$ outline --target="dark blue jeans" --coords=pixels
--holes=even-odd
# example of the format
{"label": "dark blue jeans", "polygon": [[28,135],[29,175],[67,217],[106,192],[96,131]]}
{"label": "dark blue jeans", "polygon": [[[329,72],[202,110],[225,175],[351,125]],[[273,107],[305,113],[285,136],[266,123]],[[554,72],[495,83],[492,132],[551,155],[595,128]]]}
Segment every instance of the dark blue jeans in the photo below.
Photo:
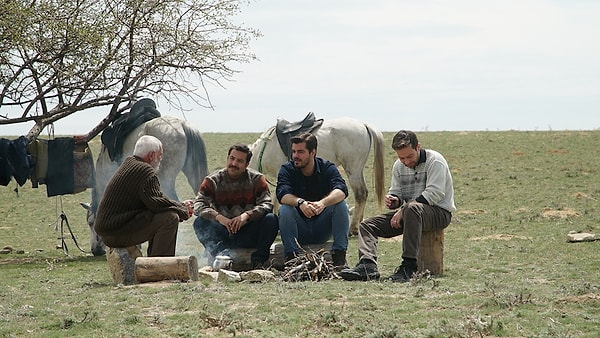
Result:
{"label": "dark blue jeans", "polygon": [[250,260],[263,263],[268,260],[270,256],[270,248],[276,238],[278,231],[278,217],[272,213],[268,213],[260,220],[249,222],[245,225],[235,234],[230,234],[224,226],[217,222],[213,222],[200,217],[195,218],[193,225],[196,236],[213,258],[223,250],[239,248],[256,248],[256,251],[252,253]]}
{"label": "dark blue jeans", "polygon": [[346,202],[342,201],[334,205],[327,207],[320,215],[310,218],[306,218],[301,215],[297,208],[287,205],[283,205],[279,206],[280,233],[284,248],[285,255],[301,252],[295,240],[300,244],[320,244],[324,243],[333,237],[332,251],[346,251],[348,245],[349,219],[349,210]]}

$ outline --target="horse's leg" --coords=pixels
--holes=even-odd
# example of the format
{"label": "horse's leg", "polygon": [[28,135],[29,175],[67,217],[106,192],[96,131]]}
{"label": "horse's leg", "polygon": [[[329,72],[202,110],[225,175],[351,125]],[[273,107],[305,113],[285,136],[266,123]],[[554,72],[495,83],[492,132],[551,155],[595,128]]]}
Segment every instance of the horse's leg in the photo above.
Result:
{"label": "horse's leg", "polygon": [[358,173],[350,172],[346,170],[348,177],[348,181],[354,195],[355,205],[352,214],[350,226],[350,235],[353,236],[358,235],[358,231],[360,223],[363,218],[367,200],[368,195],[368,191],[365,179],[362,171]]}
{"label": "horse's leg", "polygon": [[171,199],[179,201],[178,196],[175,188],[176,182],[176,178],[178,173],[172,174],[174,173],[160,173],[159,171],[158,175],[161,187],[161,189],[166,196]]}

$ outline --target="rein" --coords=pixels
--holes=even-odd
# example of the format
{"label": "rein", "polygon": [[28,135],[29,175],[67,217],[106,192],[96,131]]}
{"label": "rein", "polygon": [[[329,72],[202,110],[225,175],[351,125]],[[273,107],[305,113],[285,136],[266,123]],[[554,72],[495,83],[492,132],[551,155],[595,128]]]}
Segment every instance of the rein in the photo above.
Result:
{"label": "rein", "polygon": [[64,233],[64,225],[66,224],[67,228],[72,239],[77,248],[83,253],[87,253],[80,246],[70,226],[66,215],[63,210],[60,215],[61,221],[60,227],[61,235],[61,246],[63,250],[63,251],[66,255],[70,256],[67,245],[66,244]]}
{"label": "rein", "polygon": [[66,255],[70,257],[69,251],[65,239],[65,225],[73,241],[78,249],[83,253],[88,253],[82,249],[79,244],[70,226],[67,216],[62,207],[62,196],[59,197],[61,204],[61,212],[57,219],[53,224],[56,222],[55,231],[58,231],[58,219],[60,219],[60,236],[61,244],[59,248],[58,245],[56,249],[61,248]]}
{"label": "rein", "polygon": [[263,143],[260,151],[258,155],[258,168],[257,168],[259,172],[262,172],[262,159],[266,148],[267,142],[268,141],[272,140],[273,134],[275,130],[275,127],[271,127],[267,132],[263,133],[259,139],[259,140],[263,141]]}

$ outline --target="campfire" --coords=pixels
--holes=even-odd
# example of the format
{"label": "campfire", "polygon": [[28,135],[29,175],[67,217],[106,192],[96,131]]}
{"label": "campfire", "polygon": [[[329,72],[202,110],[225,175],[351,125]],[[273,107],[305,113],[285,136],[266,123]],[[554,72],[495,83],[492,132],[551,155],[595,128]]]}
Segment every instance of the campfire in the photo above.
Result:
{"label": "campfire", "polygon": [[325,250],[321,249],[316,252],[312,251],[308,252],[303,249],[303,253],[292,259],[286,262],[282,277],[284,281],[290,282],[307,281],[319,281],[332,279],[338,277],[334,270],[333,264],[325,259]]}

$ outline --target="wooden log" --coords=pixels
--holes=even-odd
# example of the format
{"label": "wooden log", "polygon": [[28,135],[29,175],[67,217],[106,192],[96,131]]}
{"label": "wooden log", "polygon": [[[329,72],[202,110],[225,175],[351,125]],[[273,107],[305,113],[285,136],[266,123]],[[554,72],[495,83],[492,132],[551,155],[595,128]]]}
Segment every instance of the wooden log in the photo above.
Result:
{"label": "wooden log", "polygon": [[432,275],[440,275],[443,273],[443,269],[444,229],[438,229],[440,230],[428,231],[423,232],[422,234],[417,262],[420,273],[428,269]]}
{"label": "wooden log", "polygon": [[166,280],[180,280],[185,281],[189,280],[196,281],[198,280],[198,264],[195,256],[178,256],[174,257],[138,257],[135,261],[135,279],[138,283],[151,282]]}
{"label": "wooden log", "polygon": [[113,280],[117,284],[130,285],[135,283],[135,262],[138,257],[143,255],[137,246],[131,246],[129,247],[123,247],[117,248],[109,247],[106,256],[109,267]]}

